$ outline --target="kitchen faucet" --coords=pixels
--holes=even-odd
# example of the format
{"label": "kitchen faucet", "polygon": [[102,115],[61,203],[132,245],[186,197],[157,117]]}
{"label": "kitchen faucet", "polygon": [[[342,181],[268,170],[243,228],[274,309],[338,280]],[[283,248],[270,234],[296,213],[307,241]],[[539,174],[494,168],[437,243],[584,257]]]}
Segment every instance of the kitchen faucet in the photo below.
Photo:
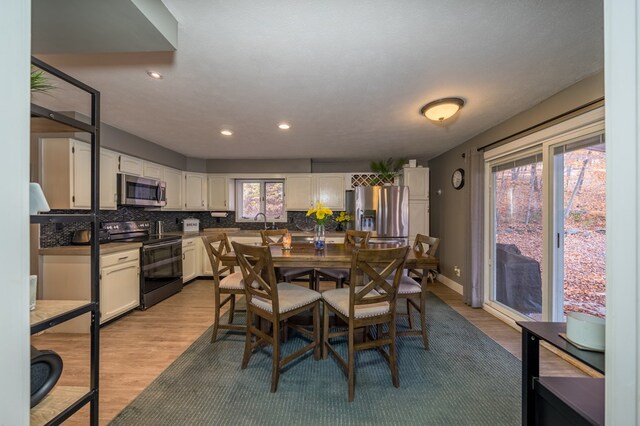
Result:
{"label": "kitchen faucet", "polygon": [[265,214],[261,212],[255,215],[254,220],[254,221],[258,221],[257,220],[260,215],[262,215],[264,219],[264,228],[265,230],[268,229],[267,226],[267,219]]}

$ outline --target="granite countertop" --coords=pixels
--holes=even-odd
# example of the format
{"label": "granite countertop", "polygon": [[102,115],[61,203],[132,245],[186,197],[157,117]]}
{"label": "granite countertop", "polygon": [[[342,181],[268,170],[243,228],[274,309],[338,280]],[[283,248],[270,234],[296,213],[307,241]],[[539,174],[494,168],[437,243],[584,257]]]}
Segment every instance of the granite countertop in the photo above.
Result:
{"label": "granite countertop", "polygon": [[[90,256],[90,245],[72,245],[70,246],[62,246],[39,249],[39,255],[55,255],[78,256]],[[100,245],[100,254],[102,255],[140,248],[142,244],[138,242],[127,242],[123,243],[106,243]]]}

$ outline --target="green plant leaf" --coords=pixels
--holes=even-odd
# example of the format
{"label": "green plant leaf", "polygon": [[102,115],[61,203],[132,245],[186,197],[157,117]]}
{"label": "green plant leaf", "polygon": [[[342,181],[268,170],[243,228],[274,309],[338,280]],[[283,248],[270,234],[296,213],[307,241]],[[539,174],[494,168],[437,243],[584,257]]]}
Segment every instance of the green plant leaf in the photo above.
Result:
{"label": "green plant leaf", "polygon": [[30,89],[32,93],[45,93],[57,87],[50,83],[48,78],[43,71],[32,67],[30,75]]}

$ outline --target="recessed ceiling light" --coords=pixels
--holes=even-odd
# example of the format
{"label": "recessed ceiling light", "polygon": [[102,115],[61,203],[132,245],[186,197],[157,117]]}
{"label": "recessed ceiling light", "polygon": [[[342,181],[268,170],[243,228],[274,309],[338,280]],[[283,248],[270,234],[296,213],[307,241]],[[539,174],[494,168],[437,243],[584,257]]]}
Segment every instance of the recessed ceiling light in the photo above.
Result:
{"label": "recessed ceiling light", "polygon": [[162,79],[163,77],[159,72],[155,71],[148,71],[147,73],[151,78],[156,79]]}
{"label": "recessed ceiling light", "polygon": [[280,123],[278,126],[278,128],[282,130],[286,130],[290,129],[290,125],[286,123]]}
{"label": "recessed ceiling light", "polygon": [[232,131],[225,129],[223,131],[222,129],[220,133],[225,136],[230,136],[234,133]]}

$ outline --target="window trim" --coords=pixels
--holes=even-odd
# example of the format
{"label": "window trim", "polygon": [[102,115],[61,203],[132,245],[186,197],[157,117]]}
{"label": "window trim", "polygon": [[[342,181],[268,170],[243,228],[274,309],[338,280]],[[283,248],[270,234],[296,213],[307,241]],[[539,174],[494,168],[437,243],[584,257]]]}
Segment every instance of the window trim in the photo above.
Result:
{"label": "window trim", "polygon": [[265,186],[268,183],[281,183],[283,186],[283,208],[284,214],[278,218],[266,217],[267,222],[284,223],[288,222],[286,207],[286,194],[284,193],[285,187],[285,179],[273,178],[258,178],[254,179],[249,178],[245,179],[235,179],[235,193],[236,195],[235,222],[255,222],[254,218],[243,218],[242,215],[243,200],[242,191],[242,185],[245,183],[259,183],[261,186],[262,201],[261,199],[261,212],[266,214],[266,202],[264,199],[264,195],[266,191]]}

